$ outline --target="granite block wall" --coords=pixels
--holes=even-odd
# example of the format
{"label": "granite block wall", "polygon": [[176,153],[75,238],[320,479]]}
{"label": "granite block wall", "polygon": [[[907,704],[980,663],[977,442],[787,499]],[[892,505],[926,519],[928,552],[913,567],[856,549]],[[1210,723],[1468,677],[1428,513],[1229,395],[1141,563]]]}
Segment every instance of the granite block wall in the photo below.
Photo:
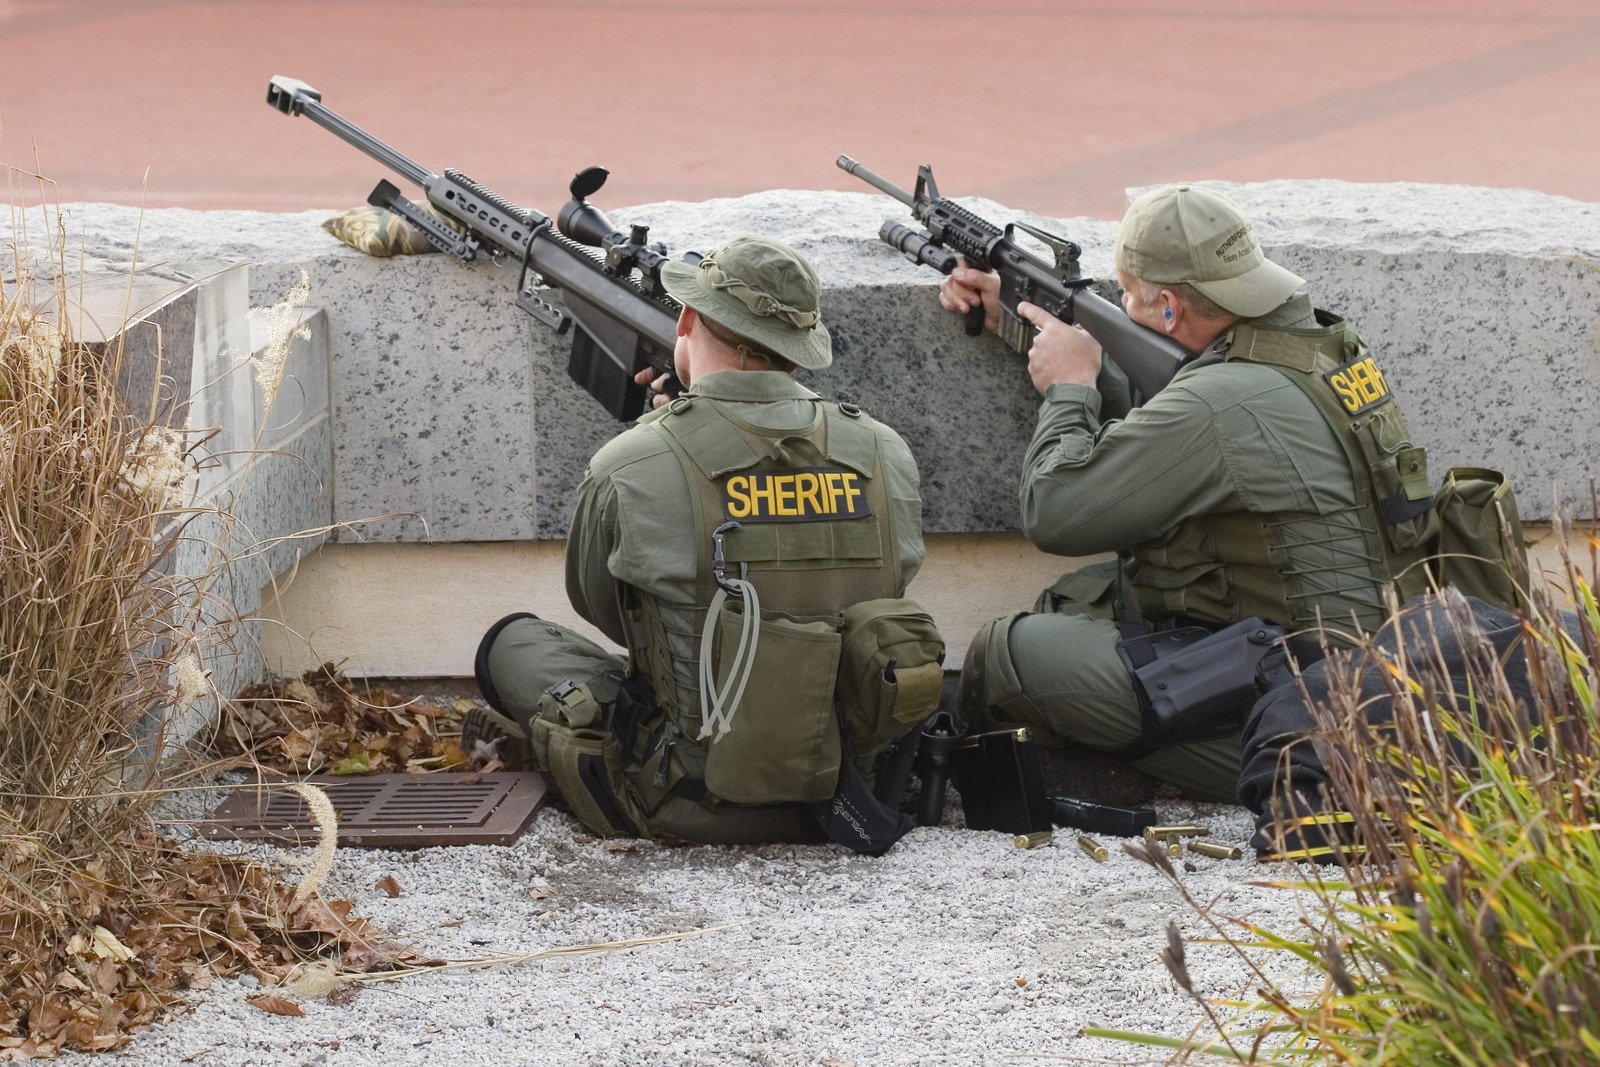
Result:
{"label": "granite block wall", "polygon": [[[248,260],[249,303],[280,301],[305,270],[314,303],[326,308],[334,519],[353,524],[335,536],[370,541],[484,541],[564,537],[574,491],[590,453],[620,428],[564,376],[568,345],[511,306],[515,268],[461,264],[439,255],[375,261],[337,243],[316,225],[330,212],[281,215],[145,211],[143,254],[197,273]],[[1548,517],[1555,497],[1586,503],[1597,451],[1595,411],[1600,373],[1600,206],[1523,191],[1327,182],[1221,185],[1252,213],[1270,254],[1308,279],[1318,303],[1350,317],[1378,354],[1438,472],[1451,465],[1498,465],[1515,479],[1526,517]],[[884,218],[907,218],[902,205],[875,194],[776,191],[700,204],[666,203],[611,211],[616,223],[645,222],[674,251],[710,248],[738,232],[765,232],[790,241],[812,258],[825,284],[824,312],[837,341],[837,364],[814,379],[815,388],[860,404],[898,427],[921,459],[930,532],[1005,530],[1016,526],[1015,479],[1037,406],[1021,359],[991,338],[971,339],[932,300],[938,276],[907,262],[875,239]],[[1087,271],[1108,272],[1113,221],[1047,220],[974,200],[969,206],[1001,223],[1020,217],[1068,234],[1084,246]],[[131,224],[130,209],[76,204],[73,221],[91,252]]]}
{"label": "granite block wall", "polygon": [[[333,519],[332,411],[329,396],[326,314],[314,307],[300,313],[306,336],[294,340],[284,359],[280,383],[274,395],[256,373],[253,359],[269,345],[268,321],[249,305],[247,264],[215,272],[198,282],[192,349],[194,391],[187,415],[190,430],[218,430],[205,446],[195,503],[202,511],[184,526],[175,562],[176,573],[196,582],[196,603],[211,627],[212,642],[203,650],[202,662],[218,692],[231,694],[261,677],[260,621],[255,618],[264,591],[293,570],[300,557],[324,542]],[[180,738],[203,726],[210,708],[193,707],[170,728]]]}

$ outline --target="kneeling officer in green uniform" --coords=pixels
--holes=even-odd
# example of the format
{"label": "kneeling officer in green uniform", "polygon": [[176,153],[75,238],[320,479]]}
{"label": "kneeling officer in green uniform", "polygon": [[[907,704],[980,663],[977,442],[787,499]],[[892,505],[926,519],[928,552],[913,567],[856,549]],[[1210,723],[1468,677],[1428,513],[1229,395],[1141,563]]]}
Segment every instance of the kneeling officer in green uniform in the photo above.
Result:
{"label": "kneeling officer in green uniform", "polygon": [[[1386,617],[1385,590],[1406,598],[1426,587],[1421,560],[1437,527],[1423,450],[1413,446],[1387,382],[1360,338],[1341,318],[1313,307],[1300,278],[1264,257],[1248,220],[1230,199],[1201,187],[1177,186],[1151,191],[1132,202],[1116,236],[1114,263],[1130,319],[1169,336],[1193,353],[1168,386],[1119,421],[1102,421],[1097,381],[1103,354],[1089,335],[1026,303],[1021,310],[1039,330],[1028,370],[1043,399],[1020,488],[1023,530],[1039,548],[1066,556],[1116,551],[1119,561],[1073,571],[1042,594],[1033,611],[1001,617],[979,630],[963,664],[960,709],[975,730],[1027,725],[1046,748],[1078,745],[1120,758],[1198,798],[1233,801],[1240,767],[1240,730],[1258,693],[1285,679],[1283,634],[1299,657],[1316,656],[1318,627],[1332,638],[1377,629]],[[998,321],[996,278],[961,267],[941,286],[941,305],[960,313],[982,301],[992,330]]]}
{"label": "kneeling officer in green uniform", "polygon": [[924,558],[918,469],[900,435],[852,406],[824,400],[792,378],[795,367],[816,371],[831,364],[831,339],[820,318],[818,275],[796,251],[773,239],[745,236],[691,265],[671,264],[662,274],[667,291],[682,303],[674,365],[688,391],[650,412],[594,455],[582,484],[567,546],[567,592],[576,611],[629,651],[625,660],[562,627],[523,613],[500,621],[485,635],[475,664],[480,688],[497,713],[470,716],[463,744],[495,743],[508,764],[525,760],[543,770],[587,828],[604,836],[665,836],[699,842],[840,841],[879,816],[892,822],[888,843],[910,824],[874,801],[864,779],[874,753],[914,727],[937,704],[942,646],[930,619],[902,595]]}

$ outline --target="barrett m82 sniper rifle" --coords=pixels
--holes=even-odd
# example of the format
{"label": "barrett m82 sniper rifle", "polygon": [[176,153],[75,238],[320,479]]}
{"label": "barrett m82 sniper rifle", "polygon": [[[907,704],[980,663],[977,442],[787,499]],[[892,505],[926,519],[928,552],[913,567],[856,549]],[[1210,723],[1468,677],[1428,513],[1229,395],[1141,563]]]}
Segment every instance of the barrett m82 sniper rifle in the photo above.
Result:
{"label": "barrett m82 sniper rifle", "polygon": [[[289,116],[303,115],[423,189],[431,206],[463,228],[460,232],[412,204],[388,180],[381,180],[367,199],[370,204],[393,211],[417,227],[436,248],[469,263],[481,253],[522,264],[515,304],[560,335],[576,324],[567,373],[619,420],[632,420],[646,409],[647,387],[632,380],[644,368],[671,375],[678,304],[661,288],[660,269],[670,259],[662,245],[649,243],[647,226],[633,225],[627,235],[616,229],[603,213],[584,200],[602,186],[609,172],[594,166],[579,173],[570,184],[571,199],[553,220],[534,210],[517,207],[498,194],[453,169],[437,175],[393,150],[323,105],[320,92],[301,81],[277,75],[268,84],[267,103]],[[536,294],[541,283],[563,291],[565,310],[557,308]],[[668,377],[668,395],[677,393],[676,377]],[[684,261],[698,263],[700,255],[686,252]]]}
{"label": "barrett m82 sniper rifle", "polygon": [[[1068,239],[1023,223],[1009,223],[1002,229],[940,195],[929,165],[920,166],[914,194],[897,186],[841,154],[836,165],[912,208],[913,216],[927,231],[890,219],[880,229],[879,238],[918,264],[928,265],[948,275],[964,256],[967,266],[996,272],[1000,279],[1001,322],[998,334],[1011,349],[1026,355],[1038,331],[1016,312],[1023,300],[1038,305],[1061,321],[1082,325],[1126,375],[1133,388],[1147,400],[1167,384],[1189,353],[1179,344],[1130,320],[1122,309],[1086,288],[1095,280],[1081,276],[1079,246]],[[1013,232],[1021,231],[1050,249],[1054,262],[1048,262],[1019,245]],[[984,308],[975,306],[966,314],[966,333],[977,337],[984,329]]]}

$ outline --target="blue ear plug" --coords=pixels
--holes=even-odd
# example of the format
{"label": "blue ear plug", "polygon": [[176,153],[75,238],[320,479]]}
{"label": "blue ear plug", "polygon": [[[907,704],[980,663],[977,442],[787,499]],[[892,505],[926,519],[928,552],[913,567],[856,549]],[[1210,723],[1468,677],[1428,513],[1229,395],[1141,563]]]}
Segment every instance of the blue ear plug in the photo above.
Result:
{"label": "blue ear plug", "polygon": [[1168,309],[1164,309],[1164,318],[1170,321],[1173,317],[1173,313],[1171,308],[1166,308]]}

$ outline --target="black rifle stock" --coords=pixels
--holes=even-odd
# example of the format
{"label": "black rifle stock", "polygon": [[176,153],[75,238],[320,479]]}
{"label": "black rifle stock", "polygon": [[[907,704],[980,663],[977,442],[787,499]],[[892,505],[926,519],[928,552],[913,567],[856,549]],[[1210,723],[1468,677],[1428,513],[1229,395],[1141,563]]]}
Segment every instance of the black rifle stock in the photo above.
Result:
{"label": "black rifle stock", "polygon": [[[1024,223],[1012,223],[1000,228],[939,194],[930,165],[920,166],[914,193],[897,186],[841,154],[836,165],[909,206],[927,231],[890,219],[881,227],[879,238],[915,262],[949,274],[963,257],[971,268],[996,271],[1001,281],[999,337],[1013,350],[1026,355],[1038,331],[1017,313],[1018,303],[1032,302],[1062,321],[1081,325],[1102,347],[1145,400],[1153,396],[1170,381],[1188,352],[1175,342],[1130,320],[1122,309],[1087,288],[1094,280],[1082,276],[1078,261],[1081,249],[1073,241]],[[1012,234],[1022,232],[1050,248],[1054,262],[1047,262],[1019,245]],[[974,337],[982,333],[984,310],[976,306],[966,314],[966,332]]]}
{"label": "black rifle stock", "polygon": [[[631,420],[646,410],[648,388],[633,381],[634,375],[645,368],[671,376],[678,303],[665,293],[660,281],[661,267],[670,260],[661,244],[649,244],[647,226],[634,225],[626,235],[584,199],[603,186],[608,171],[591,166],[572,179],[571,199],[553,220],[535,210],[521,208],[454,169],[435,174],[397,152],[323,105],[320,93],[302,81],[275,75],[268,84],[267,103],[288,116],[303,115],[423,189],[432,207],[464,228],[460,233],[415,207],[391,182],[379,181],[367,201],[399,214],[421,230],[436,248],[469,263],[482,253],[522,265],[515,301],[517,306],[560,335],[576,324],[567,373],[619,420]],[[566,309],[557,308],[536,294],[540,283],[561,290]],[[669,394],[677,392],[676,376],[669,377]],[[683,260],[698,263],[699,255],[687,252]]]}

